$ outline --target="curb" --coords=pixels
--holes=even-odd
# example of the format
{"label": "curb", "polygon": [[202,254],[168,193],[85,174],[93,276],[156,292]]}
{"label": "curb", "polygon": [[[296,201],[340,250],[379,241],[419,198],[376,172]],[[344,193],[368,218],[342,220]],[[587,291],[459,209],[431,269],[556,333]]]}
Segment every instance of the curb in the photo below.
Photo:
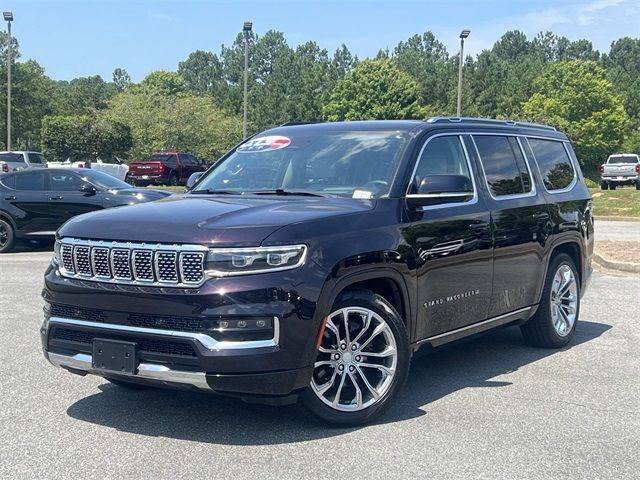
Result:
{"label": "curb", "polygon": [[608,269],[626,272],[631,273],[640,273],[640,264],[635,263],[621,262],[611,260],[607,259],[594,251],[593,256],[594,261],[603,267]]}
{"label": "curb", "polygon": [[598,221],[611,221],[632,222],[640,222],[640,217],[634,217],[614,216],[594,216],[593,218]]}

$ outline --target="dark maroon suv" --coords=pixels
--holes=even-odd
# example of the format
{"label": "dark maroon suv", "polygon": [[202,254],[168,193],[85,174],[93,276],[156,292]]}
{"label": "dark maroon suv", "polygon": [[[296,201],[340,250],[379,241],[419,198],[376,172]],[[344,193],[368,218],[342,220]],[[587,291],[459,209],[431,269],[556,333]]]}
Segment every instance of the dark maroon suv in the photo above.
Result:
{"label": "dark maroon suv", "polygon": [[149,160],[143,161],[138,161],[130,163],[127,178],[128,183],[138,186],[153,184],[159,185],[161,184],[173,186],[180,185],[185,185],[188,179],[193,173],[207,170],[208,165],[193,155],[188,153],[174,152],[160,152],[152,154]]}

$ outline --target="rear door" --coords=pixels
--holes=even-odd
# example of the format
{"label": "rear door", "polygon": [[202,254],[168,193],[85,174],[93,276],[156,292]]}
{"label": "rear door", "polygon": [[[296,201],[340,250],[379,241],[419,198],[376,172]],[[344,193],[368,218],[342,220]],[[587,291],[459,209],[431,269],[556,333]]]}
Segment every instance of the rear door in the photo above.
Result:
{"label": "rear door", "polygon": [[18,236],[55,231],[54,222],[48,205],[47,178],[44,170],[17,172],[11,182],[12,190],[8,189],[3,192],[3,200],[8,204],[8,208],[16,223]]}
{"label": "rear door", "polygon": [[536,185],[531,167],[533,160],[529,161],[524,153],[521,138],[512,135],[490,134],[473,134],[472,139],[483,170],[484,182],[483,188],[488,192],[487,200],[491,211],[491,220],[494,233],[494,265],[493,288],[489,310],[489,318],[532,306],[537,300],[538,287],[544,274],[544,245],[551,232],[549,211],[543,194]]}
{"label": "rear door", "polygon": [[418,186],[425,175],[451,174],[468,176],[474,186],[474,196],[470,201],[413,208],[409,207],[409,216],[414,218],[403,231],[406,241],[415,251],[417,266],[418,320],[415,333],[417,341],[487,319],[492,290],[492,275],[493,252],[489,210],[482,195],[479,194],[474,166],[461,136],[454,134],[430,136],[422,146],[412,178],[412,185]]}
{"label": "rear door", "polygon": [[72,171],[67,172],[63,171],[48,171],[50,189],[48,198],[51,215],[55,220],[56,230],[64,223],[71,218],[77,215],[97,210],[103,208],[103,198],[101,192],[98,192],[94,195],[88,194],[79,190],[83,185],[87,183],[80,175]]}

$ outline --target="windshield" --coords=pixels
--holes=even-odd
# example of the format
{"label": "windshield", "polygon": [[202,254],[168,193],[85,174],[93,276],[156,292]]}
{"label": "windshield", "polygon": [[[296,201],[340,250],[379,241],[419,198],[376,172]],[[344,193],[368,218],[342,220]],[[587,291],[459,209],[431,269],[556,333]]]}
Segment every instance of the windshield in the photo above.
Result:
{"label": "windshield", "polygon": [[108,189],[110,190],[131,188],[131,185],[108,174],[98,171],[87,170],[77,171],[83,178],[86,181],[93,184],[101,189]]}
{"label": "windshield", "polygon": [[333,195],[357,198],[376,198],[388,192],[392,176],[399,157],[408,139],[408,133],[396,131],[366,131],[360,132],[340,131],[316,133],[302,130],[296,134],[287,136],[275,135],[259,135],[247,141],[221,162],[197,185],[195,192],[208,190],[235,193],[252,193],[264,191],[310,192],[323,195]]}
{"label": "windshield", "polygon": [[633,164],[635,163],[639,163],[640,161],[638,156],[613,156],[611,157],[610,157],[607,163],[612,164],[618,164],[629,163]]}

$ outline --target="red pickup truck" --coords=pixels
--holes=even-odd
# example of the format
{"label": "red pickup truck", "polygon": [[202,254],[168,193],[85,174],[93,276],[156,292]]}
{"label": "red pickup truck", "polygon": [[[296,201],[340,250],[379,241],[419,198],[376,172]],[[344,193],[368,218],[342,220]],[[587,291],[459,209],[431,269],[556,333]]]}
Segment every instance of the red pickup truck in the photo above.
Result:
{"label": "red pickup truck", "polygon": [[207,170],[208,165],[191,154],[179,152],[158,152],[152,154],[149,160],[143,161],[137,161],[129,163],[129,171],[127,175],[126,181],[132,185],[139,186],[152,184],[161,185],[161,184],[174,186],[179,185],[185,185],[191,174],[198,172]]}

